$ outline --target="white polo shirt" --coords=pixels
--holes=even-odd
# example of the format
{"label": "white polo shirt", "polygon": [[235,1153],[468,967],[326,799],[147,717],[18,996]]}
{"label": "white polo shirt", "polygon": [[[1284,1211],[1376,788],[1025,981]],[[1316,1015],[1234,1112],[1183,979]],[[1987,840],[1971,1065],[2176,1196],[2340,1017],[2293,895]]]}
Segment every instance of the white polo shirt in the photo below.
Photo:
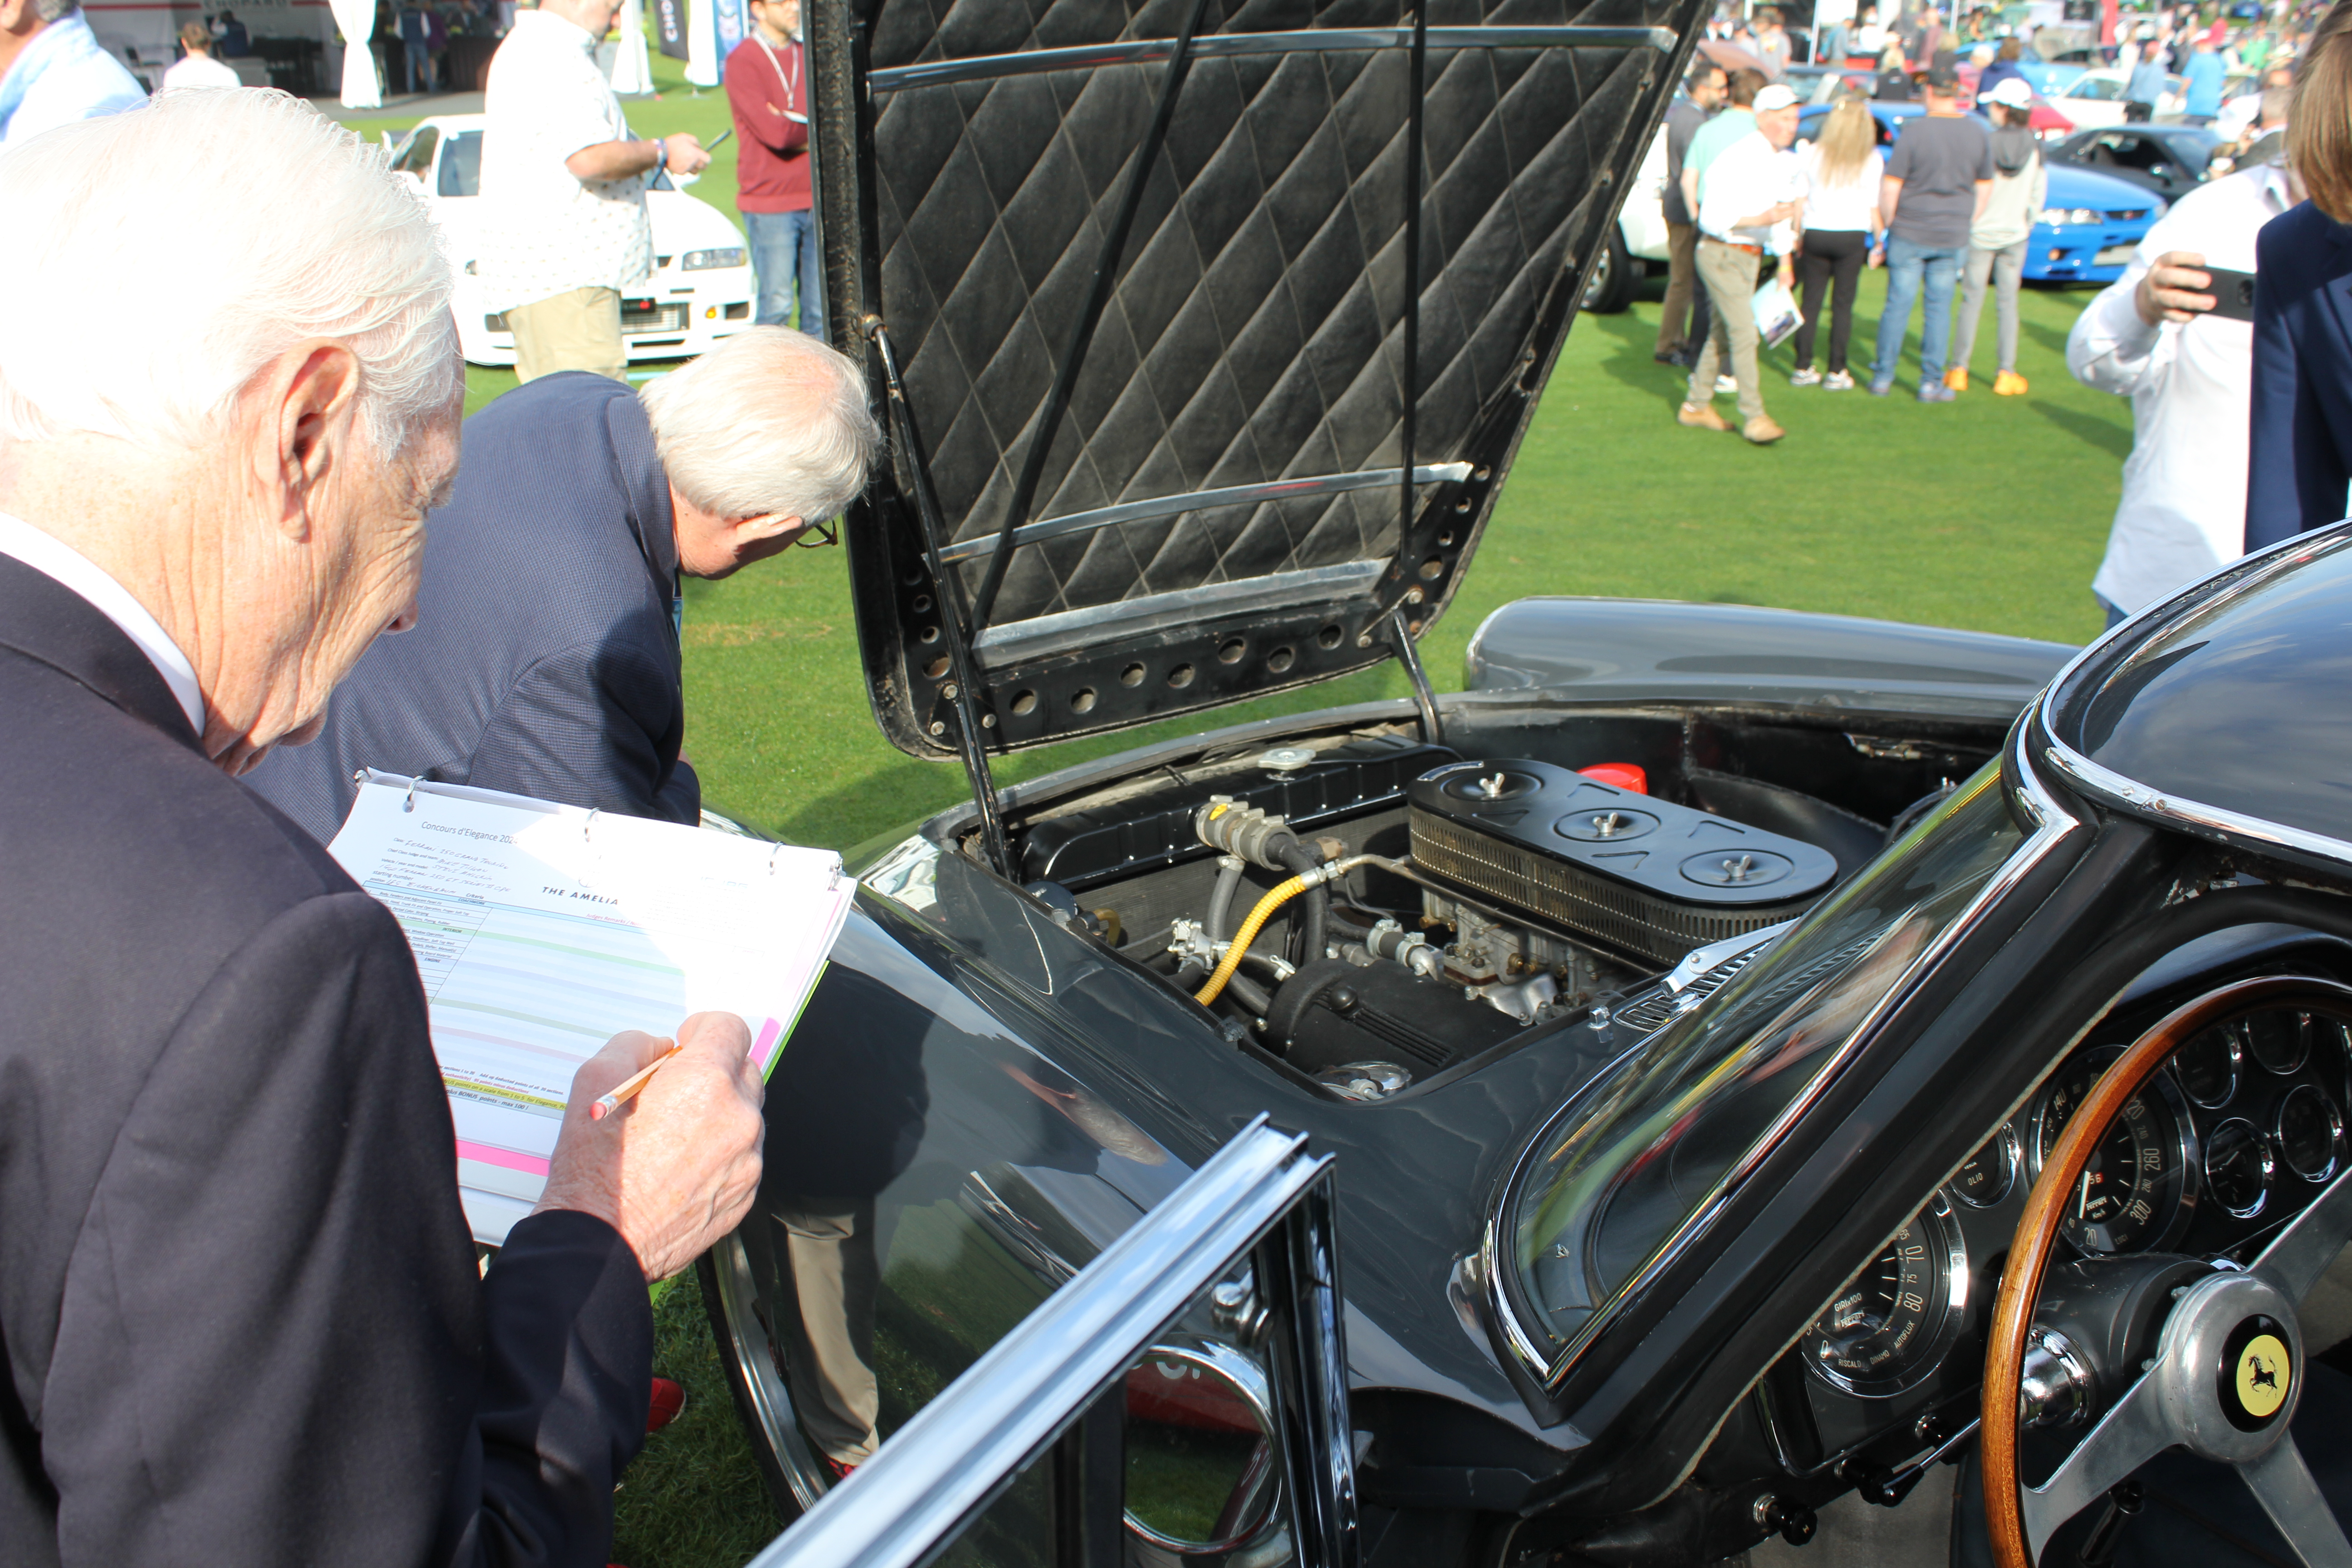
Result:
{"label": "white polo shirt", "polygon": [[586,287],[626,289],[647,279],[653,268],[653,246],[642,174],[610,182],[581,181],[564,166],[570,155],[592,145],[633,139],[618,100],[594,61],[595,40],[578,26],[546,10],[521,11],[493,58],[488,78],[480,173],[481,246],[478,268],[484,306],[497,312]]}
{"label": "white polo shirt", "polygon": [[206,55],[190,54],[167,68],[163,77],[160,90],[168,91],[193,89],[234,89],[243,86],[242,80],[234,68]]}
{"label": "white polo shirt", "polygon": [[1794,229],[1788,222],[1755,228],[1734,227],[1735,219],[1754,216],[1781,203],[1799,199],[1804,194],[1802,170],[1794,153],[1775,147],[1759,130],[1743,137],[1723,151],[1706,168],[1697,225],[1706,235],[1728,243],[1758,246],[1774,254],[1787,257],[1793,249]]}

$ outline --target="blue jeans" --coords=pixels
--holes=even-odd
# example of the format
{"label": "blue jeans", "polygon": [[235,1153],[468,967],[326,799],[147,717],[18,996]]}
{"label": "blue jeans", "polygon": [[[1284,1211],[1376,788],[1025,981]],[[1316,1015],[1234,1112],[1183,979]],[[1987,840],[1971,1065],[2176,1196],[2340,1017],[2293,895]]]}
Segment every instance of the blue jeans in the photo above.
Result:
{"label": "blue jeans", "polygon": [[[798,325],[799,330],[823,340],[826,335],[821,263],[816,224],[810,209],[771,214],[744,213],[758,286],[756,324]],[[799,310],[797,324],[792,320],[796,284]]]}
{"label": "blue jeans", "polygon": [[1899,360],[1911,310],[1924,286],[1926,303],[1921,352],[1921,385],[1938,383],[1944,372],[1952,321],[1952,302],[1967,247],[1927,247],[1891,235],[1886,241],[1885,260],[1889,281],[1885,305],[1878,325],[1873,375],[1874,385],[1892,382]]}

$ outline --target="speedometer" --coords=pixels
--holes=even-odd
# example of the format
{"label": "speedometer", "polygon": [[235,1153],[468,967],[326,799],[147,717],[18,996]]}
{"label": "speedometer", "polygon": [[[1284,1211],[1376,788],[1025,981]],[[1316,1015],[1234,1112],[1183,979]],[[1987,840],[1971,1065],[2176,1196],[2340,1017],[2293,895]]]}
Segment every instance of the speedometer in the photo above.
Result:
{"label": "speedometer", "polygon": [[1969,1273],[1964,1242],[1941,1194],[1903,1228],[1811,1325],[1802,1343],[1803,1360],[1815,1375],[1843,1393],[1882,1396],[1904,1392],[1932,1373],[1948,1350],[1965,1317]]}
{"label": "speedometer", "polygon": [[[2170,1099],[2168,1081],[2159,1078],[2128,1101],[2102,1134],[2085,1171],[2065,1200],[2062,1233],[2083,1252],[2104,1255],[2143,1250],[2162,1243],[2187,1215],[2189,1153],[2187,1116]],[[2044,1091],[2035,1116],[2034,1163],[2037,1176],[2067,1124],[2118,1049],[2110,1047],[2068,1062]]]}

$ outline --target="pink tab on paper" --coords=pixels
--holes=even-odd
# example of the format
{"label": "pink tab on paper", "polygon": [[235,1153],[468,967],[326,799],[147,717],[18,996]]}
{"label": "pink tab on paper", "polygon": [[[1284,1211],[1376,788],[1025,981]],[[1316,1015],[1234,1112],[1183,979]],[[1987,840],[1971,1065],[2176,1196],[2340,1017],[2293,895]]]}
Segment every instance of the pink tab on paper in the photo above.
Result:
{"label": "pink tab on paper", "polygon": [[754,1041],[751,1053],[751,1058],[763,1076],[767,1073],[773,1052],[782,1032],[782,1025],[775,1017],[769,1017],[765,1021]]}
{"label": "pink tab on paper", "polygon": [[550,1173],[551,1164],[547,1159],[460,1139],[457,1141],[457,1151],[460,1158],[544,1177]]}

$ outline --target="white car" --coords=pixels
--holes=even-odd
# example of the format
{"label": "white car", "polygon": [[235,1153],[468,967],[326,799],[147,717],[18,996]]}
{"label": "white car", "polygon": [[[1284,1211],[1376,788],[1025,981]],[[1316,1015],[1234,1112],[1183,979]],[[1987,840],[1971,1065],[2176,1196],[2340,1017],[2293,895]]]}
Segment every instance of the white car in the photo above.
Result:
{"label": "white car", "polygon": [[1669,263],[1669,238],[1662,206],[1666,177],[1665,130],[1663,123],[1654,134],[1633,181],[1603,251],[1588,278],[1580,310],[1595,313],[1616,313],[1631,304],[1636,284],[1654,267],[1664,269]]}
{"label": "white car", "polygon": [[[656,254],[656,272],[623,298],[622,330],[630,362],[682,359],[698,354],[753,323],[755,289],[747,243],[728,216],[703,200],[669,186],[666,176],[646,196]],[[478,178],[486,116],[447,115],[424,119],[403,141],[385,136],[394,150],[394,171],[415,184],[446,237],[456,275],[455,310],[464,358],[488,367],[513,365],[517,352],[504,316],[483,309],[477,273]]]}
{"label": "white car", "polygon": [[[2078,129],[2102,128],[2124,122],[2128,100],[2128,73],[2116,68],[2088,71],[2047,100]],[[2185,102],[2186,80],[2178,75],[2168,75],[2164,95],[2151,107],[2155,118],[2179,114]]]}

